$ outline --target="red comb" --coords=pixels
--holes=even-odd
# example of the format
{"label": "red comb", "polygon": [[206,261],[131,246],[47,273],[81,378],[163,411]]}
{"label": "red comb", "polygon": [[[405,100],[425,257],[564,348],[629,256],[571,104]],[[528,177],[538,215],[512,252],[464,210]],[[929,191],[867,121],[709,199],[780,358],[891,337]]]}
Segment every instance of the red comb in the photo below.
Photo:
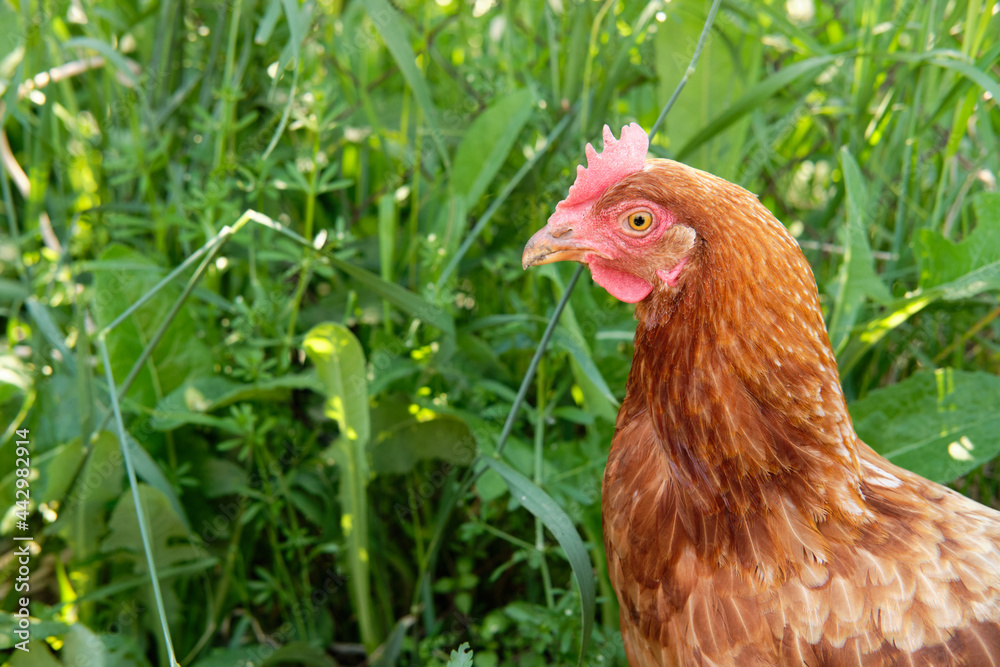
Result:
{"label": "red comb", "polygon": [[601,195],[608,187],[622,178],[643,169],[648,148],[648,137],[644,130],[636,123],[632,123],[622,128],[620,140],[615,139],[610,128],[606,124],[603,131],[604,149],[599,155],[590,143],[586,145],[587,169],[580,165],[577,169],[577,178],[569,190],[567,198],[557,204],[556,211],[549,220],[559,222],[560,213],[569,214],[569,209],[576,209],[585,204],[589,205]]}

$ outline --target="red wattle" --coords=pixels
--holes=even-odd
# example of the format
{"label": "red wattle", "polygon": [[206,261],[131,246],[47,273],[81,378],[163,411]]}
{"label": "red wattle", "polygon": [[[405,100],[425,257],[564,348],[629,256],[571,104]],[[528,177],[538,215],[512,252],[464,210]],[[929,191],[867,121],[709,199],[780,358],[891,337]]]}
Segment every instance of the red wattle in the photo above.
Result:
{"label": "red wattle", "polygon": [[589,266],[594,280],[616,298],[627,303],[636,303],[643,300],[653,290],[653,285],[643,279],[626,272],[604,265],[598,261],[590,261]]}

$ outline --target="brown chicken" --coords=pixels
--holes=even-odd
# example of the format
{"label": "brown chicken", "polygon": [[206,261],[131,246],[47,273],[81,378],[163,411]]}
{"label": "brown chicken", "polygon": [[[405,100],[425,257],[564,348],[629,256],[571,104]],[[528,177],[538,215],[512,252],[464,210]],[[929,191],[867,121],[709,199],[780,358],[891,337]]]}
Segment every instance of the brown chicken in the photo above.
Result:
{"label": "brown chicken", "polygon": [[717,177],[670,160],[646,159],[648,138],[635,123],[617,141],[605,126],[603,154],[587,146],[588,169],[581,167],[568,196],[524,250],[524,268],[567,259],[587,263],[595,281],[621,301],[636,303],[635,354],[603,482],[603,515],[609,574],[620,604],[621,631],[631,665],[1000,665],[1000,513],[888,462],[856,437],[819,306],[814,275],[794,239],[752,193]]}

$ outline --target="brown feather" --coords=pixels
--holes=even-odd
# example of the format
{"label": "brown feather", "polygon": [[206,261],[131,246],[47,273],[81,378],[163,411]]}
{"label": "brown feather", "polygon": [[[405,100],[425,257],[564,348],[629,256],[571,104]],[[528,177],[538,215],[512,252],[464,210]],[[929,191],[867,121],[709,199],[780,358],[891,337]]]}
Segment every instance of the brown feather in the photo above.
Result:
{"label": "brown feather", "polygon": [[[631,665],[1000,665],[1000,514],[888,462],[856,438],[840,387],[836,361],[825,330],[812,271],[793,238],[751,193],[718,178],[668,160],[649,160],[645,168],[611,185],[592,207],[595,215],[638,199],[653,201],[672,213],[677,229],[694,230],[695,244],[677,286],[659,285],[636,308],[635,356],[604,479],[603,510],[609,573],[620,602],[623,639]],[[665,234],[665,256],[678,257],[691,237],[678,234],[677,248]]]}

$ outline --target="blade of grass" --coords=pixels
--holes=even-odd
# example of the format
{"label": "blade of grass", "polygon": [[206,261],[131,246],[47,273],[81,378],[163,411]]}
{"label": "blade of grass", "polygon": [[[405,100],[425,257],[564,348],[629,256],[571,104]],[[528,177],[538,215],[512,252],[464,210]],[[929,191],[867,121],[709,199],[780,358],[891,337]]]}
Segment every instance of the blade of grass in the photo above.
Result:
{"label": "blade of grass", "polygon": [[[189,296],[213,260],[222,245],[221,241],[212,245],[208,253],[189,279],[186,285],[137,359],[120,387],[120,393],[115,400],[122,400],[141,371],[143,366],[151,356]],[[111,414],[110,410],[103,417],[95,431],[100,432],[105,426]],[[100,333],[99,338],[103,339],[111,327]],[[223,229],[227,236],[234,232],[228,227]]]}
{"label": "blade of grass", "polygon": [[450,170],[450,161],[443,140],[443,135],[437,119],[437,112],[430,94],[427,82],[416,64],[416,56],[396,15],[398,11],[385,0],[368,0],[366,7],[370,17],[379,32],[423,110],[430,128],[432,137],[446,170]]}
{"label": "blade of grass", "polygon": [[[88,592],[77,597],[72,600],[62,601],[52,606],[56,610],[86,601],[92,601],[104,599],[138,587],[151,584],[153,580],[148,572],[144,574],[123,579],[116,579],[114,582]],[[180,565],[165,568],[160,571],[160,576],[165,579],[171,578],[186,574],[197,573],[218,565],[219,559],[215,557],[206,557]]]}
{"label": "blade of grass", "polygon": [[[379,199],[378,206],[378,230],[380,269],[380,277],[385,282],[390,284],[393,280],[393,266],[395,251],[395,240],[397,217],[394,195],[386,194]],[[391,305],[387,302],[383,302],[384,310],[383,316],[386,332],[391,334],[392,324],[389,309]]]}
{"label": "blade of grass", "polygon": [[456,252],[451,258],[443,270],[436,284],[438,291],[442,290],[448,280],[472,245],[495,214],[505,202],[520,182],[533,168],[568,125],[573,115],[572,109],[553,129],[546,137],[544,145],[524,164],[507,184],[473,227]]}
{"label": "blade of grass", "polygon": [[121,413],[117,389],[112,372],[106,342],[106,335],[102,334],[97,339],[110,396],[117,434],[126,468],[145,554],[165,648],[171,667],[179,665],[174,650],[156,566],[153,557],[153,550],[149,527],[146,522],[145,513],[139,497],[138,483],[130,449],[127,444],[124,424]]}
{"label": "blade of grass", "polygon": [[947,50],[936,50],[918,54],[910,53],[897,53],[879,54],[879,57],[891,61],[895,61],[930,64],[942,68],[953,70],[991,94],[994,99],[1000,99],[1000,83],[979,67],[989,68],[1000,55],[1000,45],[998,45],[975,64],[957,56],[954,52]]}

